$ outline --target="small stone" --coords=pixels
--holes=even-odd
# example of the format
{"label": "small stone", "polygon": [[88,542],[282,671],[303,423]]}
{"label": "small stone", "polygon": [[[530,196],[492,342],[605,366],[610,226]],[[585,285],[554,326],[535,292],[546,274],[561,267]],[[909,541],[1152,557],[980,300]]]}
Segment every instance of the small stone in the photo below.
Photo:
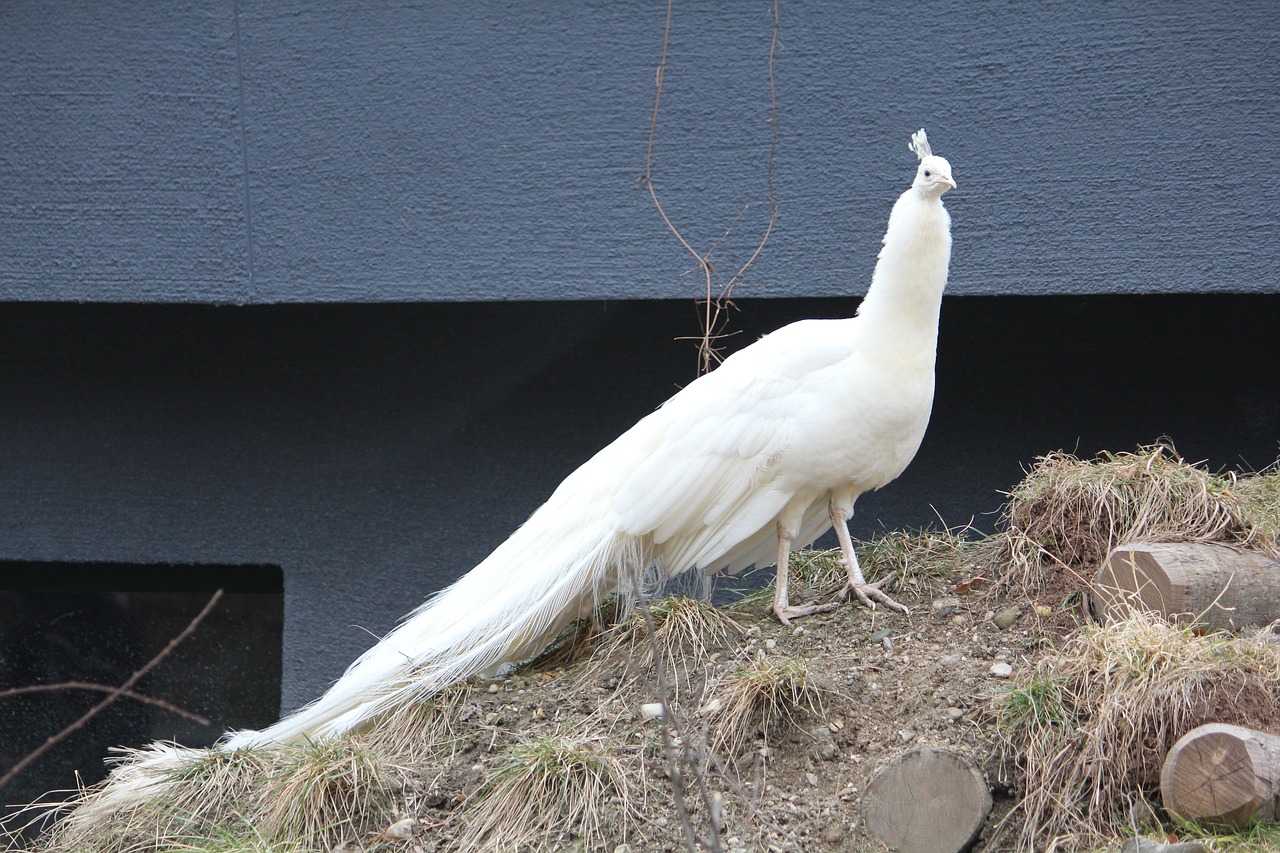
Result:
{"label": "small stone", "polygon": [[893,633],[892,628],[884,628],[878,630],[870,635],[869,642],[873,644],[879,643],[891,637]]}
{"label": "small stone", "polygon": [[642,704],[639,708],[639,712],[642,719],[646,720],[659,719],[663,717],[663,707],[661,703],[656,702]]}
{"label": "small stone", "polygon": [[834,845],[840,843],[844,837],[844,830],[838,825],[832,824],[824,828],[821,834],[822,839],[825,843]]}
{"label": "small stone", "polygon": [[713,697],[702,709],[702,713],[705,714],[712,715],[718,713],[723,707],[723,700],[719,697]]}
{"label": "small stone", "polygon": [[840,717],[832,717],[828,722],[828,726],[832,732],[839,732],[844,726],[844,720]]}
{"label": "small stone", "polygon": [[1154,839],[1139,837],[1135,837],[1126,840],[1120,849],[1120,853],[1208,853],[1209,849],[1205,844],[1198,842],[1164,843]]}
{"label": "small stone", "polygon": [[764,641],[764,647],[768,650],[772,650],[776,648],[776,640],[771,638]]}
{"label": "small stone", "polygon": [[413,838],[417,831],[420,825],[418,820],[411,818],[406,818],[395,822],[383,831],[383,835],[389,838],[401,840],[408,840]]}
{"label": "small stone", "polygon": [[990,670],[991,675],[995,677],[1005,679],[1011,677],[1014,668],[1009,664],[1004,662],[1000,662],[993,665]]}
{"label": "small stone", "polygon": [[357,842],[348,840],[340,843],[330,849],[330,853],[364,853],[364,848]]}
{"label": "small stone", "polygon": [[946,709],[946,714],[950,722],[954,723],[963,718],[964,714],[963,710],[953,706]]}
{"label": "small stone", "polygon": [[910,743],[917,737],[917,733],[911,730],[901,730],[898,735],[904,743]]}
{"label": "small stone", "polygon": [[488,693],[495,694],[499,692],[499,685],[495,682],[489,684],[488,689]]}
{"label": "small stone", "polygon": [[626,844],[621,844],[614,848],[613,853],[633,853],[633,849],[630,845]]}
{"label": "small stone", "polygon": [[934,600],[931,604],[931,611],[934,616],[938,618],[945,618],[953,616],[960,608],[962,604],[959,598],[953,597],[947,597]]}
{"label": "small stone", "polygon": [[962,660],[961,656],[956,654],[950,654],[942,658],[939,663],[943,666],[950,667],[958,666]]}
{"label": "small stone", "polygon": [[1016,606],[1011,606],[1002,610],[992,618],[992,622],[1001,630],[1008,630],[1017,621],[1021,614],[1020,609]]}
{"label": "small stone", "polygon": [[819,783],[819,779],[817,775],[811,772],[806,772],[805,777],[806,779],[811,786],[817,786]]}

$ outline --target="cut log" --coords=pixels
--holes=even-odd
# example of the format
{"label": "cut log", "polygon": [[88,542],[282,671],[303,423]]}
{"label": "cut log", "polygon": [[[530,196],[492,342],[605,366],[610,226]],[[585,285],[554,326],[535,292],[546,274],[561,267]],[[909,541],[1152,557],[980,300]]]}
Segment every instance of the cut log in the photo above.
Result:
{"label": "cut log", "polygon": [[1125,616],[1134,609],[1156,612],[1170,619],[1230,630],[1264,626],[1280,617],[1280,561],[1256,552],[1205,543],[1131,543],[1113,550],[1093,579],[1093,614],[1102,621]]}
{"label": "cut log", "polygon": [[1280,795],[1280,736],[1229,724],[1214,723],[1200,726],[1185,735],[1171,748],[1162,767],[1161,788],[1164,805],[1169,812],[1185,819],[1239,829],[1253,822],[1275,822]]}
{"label": "cut log", "polygon": [[885,844],[902,853],[962,853],[973,845],[992,807],[991,792],[981,773],[959,754],[943,750],[924,748],[907,751],[876,773],[861,802],[862,819],[865,827]]}

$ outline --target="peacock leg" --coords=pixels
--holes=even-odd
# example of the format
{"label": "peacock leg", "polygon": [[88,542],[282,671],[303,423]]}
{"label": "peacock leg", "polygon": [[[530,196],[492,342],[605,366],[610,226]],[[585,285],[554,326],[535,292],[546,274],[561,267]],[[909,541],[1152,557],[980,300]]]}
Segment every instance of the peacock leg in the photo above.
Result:
{"label": "peacock leg", "polygon": [[782,624],[789,627],[791,619],[823,612],[828,612],[837,608],[837,603],[818,604],[811,602],[796,606],[790,605],[788,588],[789,576],[788,571],[789,557],[794,534],[787,530],[780,521],[777,526],[778,536],[778,545],[776,571],[775,593],[772,612]]}
{"label": "peacock leg", "polygon": [[909,613],[908,609],[895,601],[879,588],[888,578],[872,583],[866,582],[859,565],[847,523],[852,512],[833,500],[829,504],[829,513],[841,547],[844,563],[848,573],[849,583],[842,595],[846,595],[850,589],[863,605],[874,610],[876,606],[875,602],[880,602],[890,609],[904,614]]}

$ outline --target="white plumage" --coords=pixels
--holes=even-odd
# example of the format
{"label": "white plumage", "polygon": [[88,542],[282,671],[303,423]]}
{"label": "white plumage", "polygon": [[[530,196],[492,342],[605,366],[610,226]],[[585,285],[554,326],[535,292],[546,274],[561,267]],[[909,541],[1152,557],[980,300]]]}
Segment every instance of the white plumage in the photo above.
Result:
{"label": "white plumage", "polygon": [[[911,148],[921,160],[913,184],[894,204],[869,291],[853,319],[802,321],[786,326],[731,356],[714,372],[697,379],[573,472],[523,526],[469,573],[421,606],[354,663],[323,697],[266,729],[228,734],[221,746],[228,749],[335,736],[477,673],[534,656],[574,619],[591,615],[599,601],[614,591],[635,591],[655,568],[671,576],[690,570],[735,572],[753,564],[779,566],[775,613],[784,621],[836,605],[790,605],[784,567],[792,542],[806,545],[835,523],[855,594],[870,607],[873,599],[903,610],[861,576],[845,525],[857,496],[896,479],[917,452],[931,412],[938,319],[950,256],[949,218],[940,196],[954,186],[948,162],[932,155],[922,130],[912,137]],[[131,763],[118,768],[96,812],[139,797],[160,783],[154,771],[180,760],[188,751],[158,745]]]}

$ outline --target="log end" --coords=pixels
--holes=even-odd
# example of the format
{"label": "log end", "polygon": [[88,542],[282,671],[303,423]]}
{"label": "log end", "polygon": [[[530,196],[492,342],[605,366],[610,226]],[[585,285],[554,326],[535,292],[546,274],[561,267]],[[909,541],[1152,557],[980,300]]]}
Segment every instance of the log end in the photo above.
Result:
{"label": "log end", "polygon": [[1201,726],[1188,733],[1172,747],[1162,768],[1161,787],[1165,808],[1176,816],[1210,825],[1241,828],[1258,819],[1270,819],[1274,808],[1270,780],[1274,773],[1268,753],[1261,740],[1270,736],[1237,726],[1217,723]]}
{"label": "log end", "polygon": [[871,781],[861,803],[864,826],[885,844],[901,853],[961,853],[973,845],[993,805],[990,790],[980,771],[958,754],[943,750],[923,748],[908,751],[880,770]]}

